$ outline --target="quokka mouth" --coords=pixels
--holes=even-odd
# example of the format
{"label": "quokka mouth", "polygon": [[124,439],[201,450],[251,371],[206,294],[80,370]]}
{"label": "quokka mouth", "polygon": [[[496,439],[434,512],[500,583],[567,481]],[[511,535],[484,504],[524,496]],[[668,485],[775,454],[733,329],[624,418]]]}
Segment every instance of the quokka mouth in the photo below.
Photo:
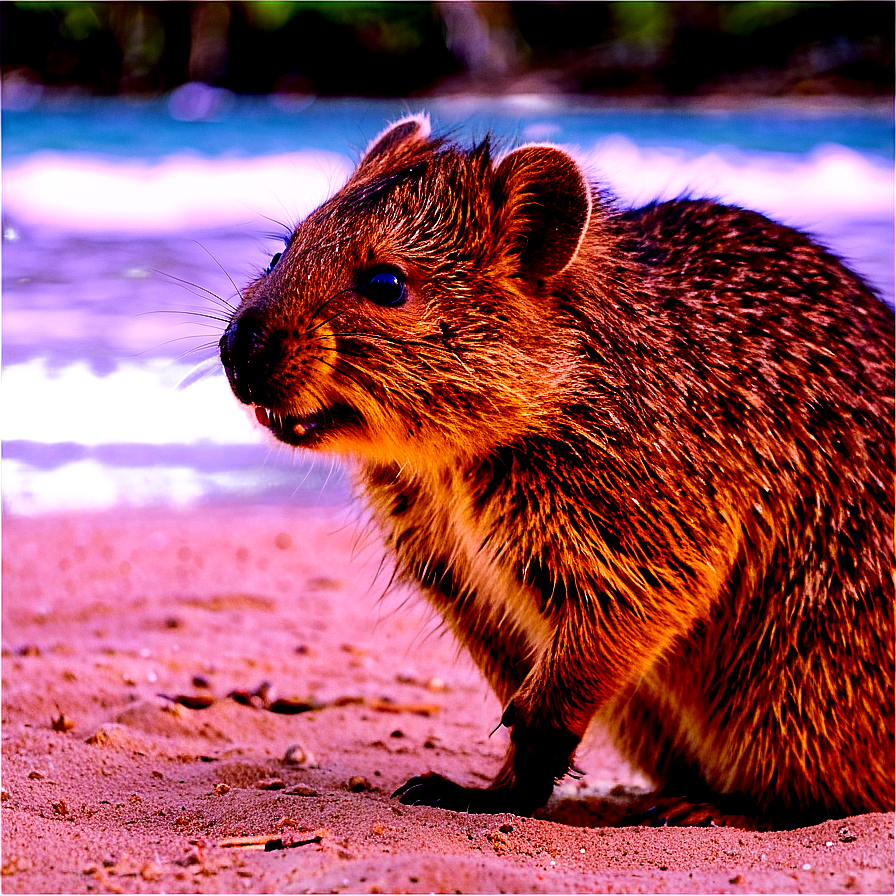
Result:
{"label": "quokka mouth", "polygon": [[255,415],[259,423],[269,429],[276,438],[284,442],[295,446],[310,447],[330,435],[349,426],[359,424],[361,420],[357,412],[345,405],[338,405],[302,415],[296,415],[258,405],[254,405]]}

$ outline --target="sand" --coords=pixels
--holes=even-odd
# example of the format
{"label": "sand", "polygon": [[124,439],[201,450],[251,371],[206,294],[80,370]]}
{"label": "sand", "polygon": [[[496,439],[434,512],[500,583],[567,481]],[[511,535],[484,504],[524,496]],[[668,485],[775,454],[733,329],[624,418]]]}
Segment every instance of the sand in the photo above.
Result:
{"label": "sand", "polygon": [[894,884],[894,814],[865,815],[786,832],[758,833],[729,828],[614,827],[611,822],[648,787],[596,731],[578,757],[586,776],[563,784],[537,818],[473,815],[399,805],[389,795],[410,776],[431,769],[471,784],[487,781],[503,754],[507,732],[495,729],[501,710],[480,677],[414,594],[397,588],[387,593],[389,569],[352,510],[217,505],[183,511],[156,509],[3,519],[2,889],[5,893],[206,892],[464,892],[893,893]]}

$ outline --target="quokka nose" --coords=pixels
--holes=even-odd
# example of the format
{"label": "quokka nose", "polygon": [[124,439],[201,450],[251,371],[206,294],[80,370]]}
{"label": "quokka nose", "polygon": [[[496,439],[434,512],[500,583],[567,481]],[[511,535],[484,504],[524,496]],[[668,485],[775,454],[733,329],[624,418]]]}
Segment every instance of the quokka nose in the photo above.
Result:
{"label": "quokka nose", "polygon": [[252,315],[247,314],[231,321],[219,342],[220,356],[233,392],[240,401],[246,404],[260,403],[259,396],[271,370],[272,363],[271,354],[262,321]]}

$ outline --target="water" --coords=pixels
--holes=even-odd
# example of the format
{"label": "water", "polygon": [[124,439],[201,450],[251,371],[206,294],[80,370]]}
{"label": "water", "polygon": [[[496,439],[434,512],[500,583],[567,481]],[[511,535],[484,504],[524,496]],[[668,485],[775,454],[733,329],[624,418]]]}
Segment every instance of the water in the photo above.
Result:
{"label": "water", "polygon": [[505,137],[591,145],[610,134],[624,134],[640,146],[701,148],[728,145],[744,151],[807,154],[821,144],[838,144],[891,161],[894,153],[894,134],[891,114],[827,108],[729,111],[721,110],[694,111],[670,108],[633,109],[569,101],[561,105],[532,95],[502,99],[448,98],[432,101],[334,99],[310,103],[263,97],[226,97],[210,111],[205,119],[190,121],[174,117],[171,100],[50,99],[22,110],[6,111],[3,123],[3,154],[7,161],[47,150],[154,160],[188,150],[205,157],[247,157],[295,152],[299,148],[343,153],[360,151],[388,120],[425,109],[441,127],[480,137],[488,130]]}
{"label": "water", "polygon": [[[227,299],[280,248],[284,232],[344,181],[358,152],[389,121],[409,111],[403,102],[343,100],[286,103],[269,99],[242,99],[200,88],[155,101],[46,99],[36,104],[13,102],[3,112],[3,507],[13,513],[137,504],[233,499],[326,502],[343,500],[349,489],[345,472],[331,460],[268,445],[232,397],[219,369],[190,377],[199,361],[213,358],[226,311],[214,295]],[[491,130],[507,143],[545,139],[566,145],[627,203],[691,192],[747,205],[818,234],[893,302],[893,124],[890,116],[856,112],[702,112],[561,107],[525,96],[507,101],[445,100],[427,105],[436,127],[468,140]]]}

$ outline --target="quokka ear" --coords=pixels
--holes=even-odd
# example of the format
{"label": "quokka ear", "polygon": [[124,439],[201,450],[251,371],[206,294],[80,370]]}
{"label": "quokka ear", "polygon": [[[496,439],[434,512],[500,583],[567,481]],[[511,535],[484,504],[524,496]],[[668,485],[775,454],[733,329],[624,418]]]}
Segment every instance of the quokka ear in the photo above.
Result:
{"label": "quokka ear", "polygon": [[417,147],[427,140],[431,132],[429,117],[422,113],[405,117],[391,124],[381,132],[370,142],[362,156],[355,172],[360,174],[394,157],[398,157]]}
{"label": "quokka ear", "polygon": [[496,240],[500,253],[519,258],[520,273],[528,277],[542,279],[558,274],[567,268],[575,258],[587,229],[592,209],[591,189],[585,173],[570,155],[558,148],[545,145],[528,145],[516,149],[503,158],[495,171],[491,192]]}

